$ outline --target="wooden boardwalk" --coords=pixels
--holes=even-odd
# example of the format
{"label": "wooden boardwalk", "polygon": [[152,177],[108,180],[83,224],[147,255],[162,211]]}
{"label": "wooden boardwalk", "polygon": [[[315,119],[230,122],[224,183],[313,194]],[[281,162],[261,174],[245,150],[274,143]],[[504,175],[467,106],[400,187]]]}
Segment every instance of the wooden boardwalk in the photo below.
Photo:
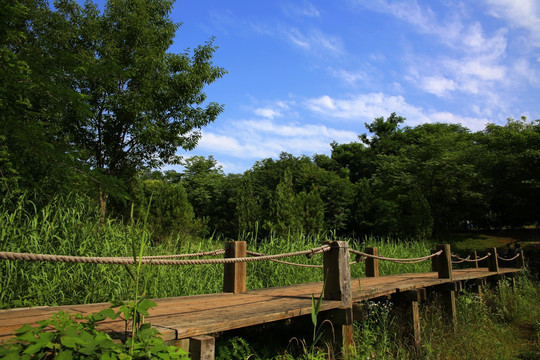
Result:
{"label": "wooden boardwalk", "polygon": [[[164,340],[176,340],[193,337],[199,335],[209,334],[311,314],[311,296],[321,294],[323,282],[312,283],[247,291],[239,294],[225,293],[169,298],[154,299],[158,306],[152,309],[146,319],[163,334]],[[351,280],[353,303],[408,292],[412,290],[431,288],[445,284],[468,283],[478,283],[477,279],[483,279],[514,274],[522,270],[514,268],[500,268],[497,272],[489,271],[486,267],[461,270],[453,270],[453,279],[440,279],[437,272],[404,274],[356,279]],[[40,320],[46,319],[56,312],[65,311],[87,315],[109,307],[109,302],[85,305],[51,306],[5,310],[0,310],[0,341],[5,341],[13,336],[14,331],[26,323],[34,324]],[[122,332],[125,328],[122,320],[102,322],[99,329],[111,332]],[[342,308],[342,302],[338,300],[323,300],[321,311],[325,311]]]}

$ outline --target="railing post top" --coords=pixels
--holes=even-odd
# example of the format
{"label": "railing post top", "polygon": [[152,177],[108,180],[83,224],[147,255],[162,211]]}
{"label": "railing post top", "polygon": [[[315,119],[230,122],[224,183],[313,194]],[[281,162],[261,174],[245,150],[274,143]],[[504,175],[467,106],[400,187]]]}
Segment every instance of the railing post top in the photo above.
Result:
{"label": "railing post top", "polygon": [[450,251],[450,244],[438,244],[436,245],[437,251],[442,250],[445,252],[448,251]]}
{"label": "railing post top", "polygon": [[324,244],[333,247],[348,247],[348,243],[347,241],[337,240],[332,240],[328,241],[325,241]]}

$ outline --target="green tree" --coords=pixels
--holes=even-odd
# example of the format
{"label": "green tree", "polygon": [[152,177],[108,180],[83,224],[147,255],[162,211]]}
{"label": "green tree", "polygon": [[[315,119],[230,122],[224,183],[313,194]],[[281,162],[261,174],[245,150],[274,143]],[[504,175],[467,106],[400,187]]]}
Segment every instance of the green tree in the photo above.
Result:
{"label": "green tree", "polygon": [[260,204],[260,200],[256,195],[254,184],[252,177],[251,172],[247,171],[243,176],[238,179],[238,189],[236,197],[236,209],[238,225],[238,234],[245,235],[249,233],[254,234],[258,231],[258,224],[262,222],[262,210]]}
{"label": "green tree", "polygon": [[138,181],[138,185],[135,190],[135,195],[136,205],[135,214],[139,220],[146,219],[147,223],[151,226],[154,232],[154,236],[159,239],[165,238],[175,234],[179,234],[183,237],[191,235],[196,235],[198,230],[198,223],[195,221],[193,209],[188,200],[187,195],[182,183],[169,183],[163,180],[156,179],[152,180],[141,180]]}
{"label": "green tree", "polygon": [[67,107],[83,112],[85,108],[82,95],[75,88],[67,75],[76,72],[76,65],[73,61],[76,55],[69,47],[69,42],[72,38],[72,33],[63,18],[49,9],[47,2],[36,0],[0,1],[0,145],[3,149],[5,162],[3,166],[10,164],[11,171],[2,171],[5,175],[10,173],[17,178],[17,184],[23,189],[27,189],[40,195],[39,199],[64,191],[72,191],[87,187],[86,183],[82,183],[80,175],[85,169],[76,163],[77,151],[66,137],[62,120]]}
{"label": "green tree", "polygon": [[[74,109],[67,109],[65,119],[65,127],[74,143],[86,153],[84,161],[101,175],[118,178],[129,183],[136,175],[139,170],[177,162],[176,152],[178,148],[193,149],[200,137],[200,129],[217,118],[223,107],[216,103],[204,104],[207,100],[202,88],[226,74],[222,68],[214,66],[211,61],[215,48],[211,41],[194,49],[193,54],[188,51],[182,54],[168,53],[178,27],[169,17],[174,1],[162,0],[155,1],[135,0],[108,0],[101,14],[94,3],[88,2],[82,7],[72,0],[60,0],[55,5],[57,13],[61,15],[74,33],[69,45],[80,55],[76,59],[79,71],[65,74],[75,85],[78,92],[83,95],[88,111],[83,113]],[[108,189],[99,189],[101,207],[105,209]]]}
{"label": "green tree", "polygon": [[301,214],[301,210],[294,192],[292,175],[290,170],[286,170],[283,179],[277,186],[274,192],[270,205],[270,217],[265,224],[265,228],[279,236],[285,236],[289,233],[293,233],[302,232],[302,226],[300,218]]}
{"label": "green tree", "polygon": [[226,212],[224,207],[228,204],[228,196],[224,195],[227,188],[227,178],[224,173],[221,166],[213,156],[206,158],[202,156],[193,156],[183,160],[184,170],[182,174],[182,181],[186,189],[188,198],[193,207],[196,216],[204,220],[208,227],[210,232],[217,231],[222,231],[225,229],[220,229],[221,218],[232,217],[236,214]]}
{"label": "green tree", "polygon": [[299,205],[300,209],[299,213],[300,227],[303,233],[305,234],[314,236],[319,234],[325,230],[324,218],[325,216],[324,207],[324,203],[320,196],[319,192],[317,188],[314,188],[308,192],[303,191],[296,195],[296,201]]}
{"label": "green tree", "polygon": [[481,154],[478,158],[477,165],[483,179],[486,179],[485,193],[489,204],[489,212],[482,223],[486,226],[499,228],[505,226],[519,227],[524,225],[537,223],[540,219],[540,212],[537,205],[540,201],[540,120],[528,121],[524,117],[518,120],[509,119],[505,125],[488,124],[483,132],[477,132],[475,140],[481,148]]}

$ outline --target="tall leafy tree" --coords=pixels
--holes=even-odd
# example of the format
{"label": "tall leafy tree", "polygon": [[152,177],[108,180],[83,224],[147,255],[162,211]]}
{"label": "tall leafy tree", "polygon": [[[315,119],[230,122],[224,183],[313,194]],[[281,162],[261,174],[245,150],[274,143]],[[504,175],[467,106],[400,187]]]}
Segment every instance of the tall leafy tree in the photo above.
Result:
{"label": "tall leafy tree", "polygon": [[0,1],[0,145],[3,149],[5,162],[4,166],[10,165],[9,169],[0,169],[4,177],[10,174],[12,180],[16,178],[20,187],[41,195],[53,194],[63,190],[72,190],[79,187],[76,170],[80,170],[73,160],[76,152],[72,143],[66,137],[62,124],[63,116],[67,107],[83,112],[85,108],[82,94],[75,90],[68,74],[76,73],[75,54],[69,45],[75,35],[63,17],[49,9],[48,2],[37,0]]}
{"label": "tall leafy tree", "polygon": [[[87,111],[83,112],[72,109],[66,109],[65,126],[69,133],[71,140],[86,152],[85,161],[101,175],[118,178],[128,183],[142,169],[177,162],[176,148],[194,149],[200,136],[200,129],[216,119],[224,107],[216,103],[206,103],[206,96],[203,91],[204,87],[224,75],[225,70],[212,64],[212,58],[215,48],[211,40],[193,50],[178,54],[168,52],[179,26],[170,19],[173,0],[108,0],[102,14],[92,2],[88,2],[82,7],[72,0],[60,0],[55,5],[57,11],[71,27],[76,35],[70,44],[78,55],[76,72],[65,75],[71,78],[76,90],[84,96]],[[100,204],[105,209],[107,189],[100,188]]]}

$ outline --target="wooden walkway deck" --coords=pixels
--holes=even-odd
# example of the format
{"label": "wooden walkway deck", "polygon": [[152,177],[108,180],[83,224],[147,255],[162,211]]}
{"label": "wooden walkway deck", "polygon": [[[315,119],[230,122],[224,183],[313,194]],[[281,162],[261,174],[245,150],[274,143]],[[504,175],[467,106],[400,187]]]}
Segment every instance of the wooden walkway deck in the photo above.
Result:
{"label": "wooden walkway deck", "polygon": [[[290,286],[253,290],[238,294],[224,293],[182,297],[156,299],[157,307],[151,309],[147,320],[162,333],[164,340],[176,340],[193,337],[199,335],[209,334],[311,314],[311,296],[321,294],[323,282],[316,282]],[[428,288],[443,284],[450,284],[513,274],[522,270],[514,268],[500,268],[498,272],[491,272],[486,267],[461,270],[453,270],[453,280],[438,278],[438,272],[394,275],[355,279],[351,281],[353,303],[418,289]],[[26,323],[34,324],[38,321],[50,317],[52,313],[63,311],[85,315],[110,307],[110,303],[97,304],[26,308],[6,310],[0,310],[0,342],[5,341],[13,336],[14,331]],[[124,330],[124,323],[120,320],[101,323],[100,328],[105,331],[120,332]],[[321,311],[342,308],[342,302],[337,300],[323,300]]]}

